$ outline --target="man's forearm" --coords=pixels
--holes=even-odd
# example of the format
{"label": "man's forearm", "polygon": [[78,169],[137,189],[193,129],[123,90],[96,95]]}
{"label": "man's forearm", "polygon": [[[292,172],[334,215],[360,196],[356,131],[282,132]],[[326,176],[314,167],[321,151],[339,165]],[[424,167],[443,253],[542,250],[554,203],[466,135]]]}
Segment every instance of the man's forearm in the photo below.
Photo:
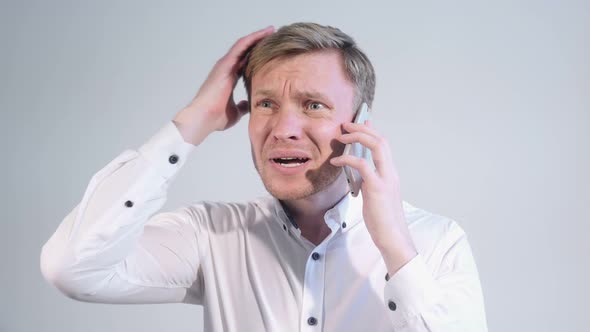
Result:
{"label": "man's forearm", "polygon": [[173,120],[173,122],[176,126],[181,134],[185,142],[192,144],[196,146],[200,144],[213,130],[209,129],[203,112],[201,112],[196,105],[191,104],[177,113]]}

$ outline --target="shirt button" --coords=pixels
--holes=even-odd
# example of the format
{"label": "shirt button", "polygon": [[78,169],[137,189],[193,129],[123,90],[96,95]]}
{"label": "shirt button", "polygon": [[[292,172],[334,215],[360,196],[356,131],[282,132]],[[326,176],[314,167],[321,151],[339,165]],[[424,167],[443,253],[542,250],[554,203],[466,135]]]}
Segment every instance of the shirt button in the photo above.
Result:
{"label": "shirt button", "polygon": [[396,302],[394,302],[390,300],[388,303],[388,306],[391,311],[395,311],[397,307],[395,303]]}
{"label": "shirt button", "polygon": [[342,224],[342,228],[346,228],[347,225],[346,222],[343,222]]}
{"label": "shirt button", "polygon": [[285,231],[287,231],[287,227],[284,223],[283,226],[283,227]]}
{"label": "shirt button", "polygon": [[314,260],[318,260],[320,258],[320,254],[316,252],[315,251],[312,255],[312,259]]}
{"label": "shirt button", "polygon": [[309,317],[307,321],[308,324],[313,326],[314,325],[318,324],[317,323],[317,319],[314,317]]}
{"label": "shirt button", "polygon": [[390,277],[388,273],[386,273],[385,278],[386,281],[388,281]]}
{"label": "shirt button", "polygon": [[125,206],[127,207],[131,207],[133,206],[133,202],[129,200],[125,202]]}
{"label": "shirt button", "polygon": [[169,157],[169,161],[172,165],[173,164],[177,163],[178,159],[179,159],[177,155],[174,154]]}

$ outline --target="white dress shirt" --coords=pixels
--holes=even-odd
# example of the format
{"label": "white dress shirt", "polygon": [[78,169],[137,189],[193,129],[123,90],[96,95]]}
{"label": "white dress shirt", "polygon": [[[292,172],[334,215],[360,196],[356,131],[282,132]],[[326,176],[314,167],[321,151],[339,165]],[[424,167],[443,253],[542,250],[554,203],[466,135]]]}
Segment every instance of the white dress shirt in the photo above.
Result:
{"label": "white dress shirt", "polygon": [[67,296],[80,301],[108,303],[167,303],[178,302],[203,305],[205,331],[449,331],[481,332],[487,330],[482,291],[475,262],[465,233],[455,221],[403,203],[404,212],[418,255],[391,277],[386,276],[387,270],[381,254],[372,241],[362,218],[362,197],[345,196],[324,218],[332,233],[316,246],[302,236],[300,230],[287,216],[278,200],[266,197],[243,203],[199,202],[168,212],[158,212],[167,199],[167,188],[196,146],[184,141],[172,120],[137,150],[126,150],[93,176],[80,203],[66,216],[41,251],[41,269],[45,278]]}

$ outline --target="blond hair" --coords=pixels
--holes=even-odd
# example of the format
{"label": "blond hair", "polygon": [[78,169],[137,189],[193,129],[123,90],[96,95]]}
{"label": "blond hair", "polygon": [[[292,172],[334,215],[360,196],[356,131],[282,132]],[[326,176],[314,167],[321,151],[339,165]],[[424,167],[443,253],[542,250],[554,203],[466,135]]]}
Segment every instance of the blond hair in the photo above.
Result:
{"label": "blond hair", "polygon": [[272,60],[293,57],[300,54],[328,50],[336,50],[342,57],[346,76],[355,87],[354,109],[358,108],[362,102],[366,102],[370,108],[373,101],[376,81],[374,69],[368,58],[357,46],[354,40],[348,35],[336,28],[312,23],[299,22],[284,26],[255,45],[247,56],[248,58],[243,73],[244,83],[250,102],[252,77],[266,64]]}

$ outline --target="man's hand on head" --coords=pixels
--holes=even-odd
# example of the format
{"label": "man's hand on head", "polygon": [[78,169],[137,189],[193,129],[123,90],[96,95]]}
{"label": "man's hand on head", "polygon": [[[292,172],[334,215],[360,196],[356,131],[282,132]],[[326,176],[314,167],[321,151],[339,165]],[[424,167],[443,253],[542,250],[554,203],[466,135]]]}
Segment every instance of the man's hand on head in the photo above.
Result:
{"label": "man's hand on head", "polygon": [[211,132],[228,129],[237,123],[242,116],[248,112],[249,106],[247,100],[243,100],[236,104],[233,97],[233,91],[246,63],[246,52],[263,38],[274,32],[274,27],[270,26],[239,38],[225,55],[218,60],[195,96],[189,105],[177,113],[173,121],[186,141],[194,145],[200,144]]}

